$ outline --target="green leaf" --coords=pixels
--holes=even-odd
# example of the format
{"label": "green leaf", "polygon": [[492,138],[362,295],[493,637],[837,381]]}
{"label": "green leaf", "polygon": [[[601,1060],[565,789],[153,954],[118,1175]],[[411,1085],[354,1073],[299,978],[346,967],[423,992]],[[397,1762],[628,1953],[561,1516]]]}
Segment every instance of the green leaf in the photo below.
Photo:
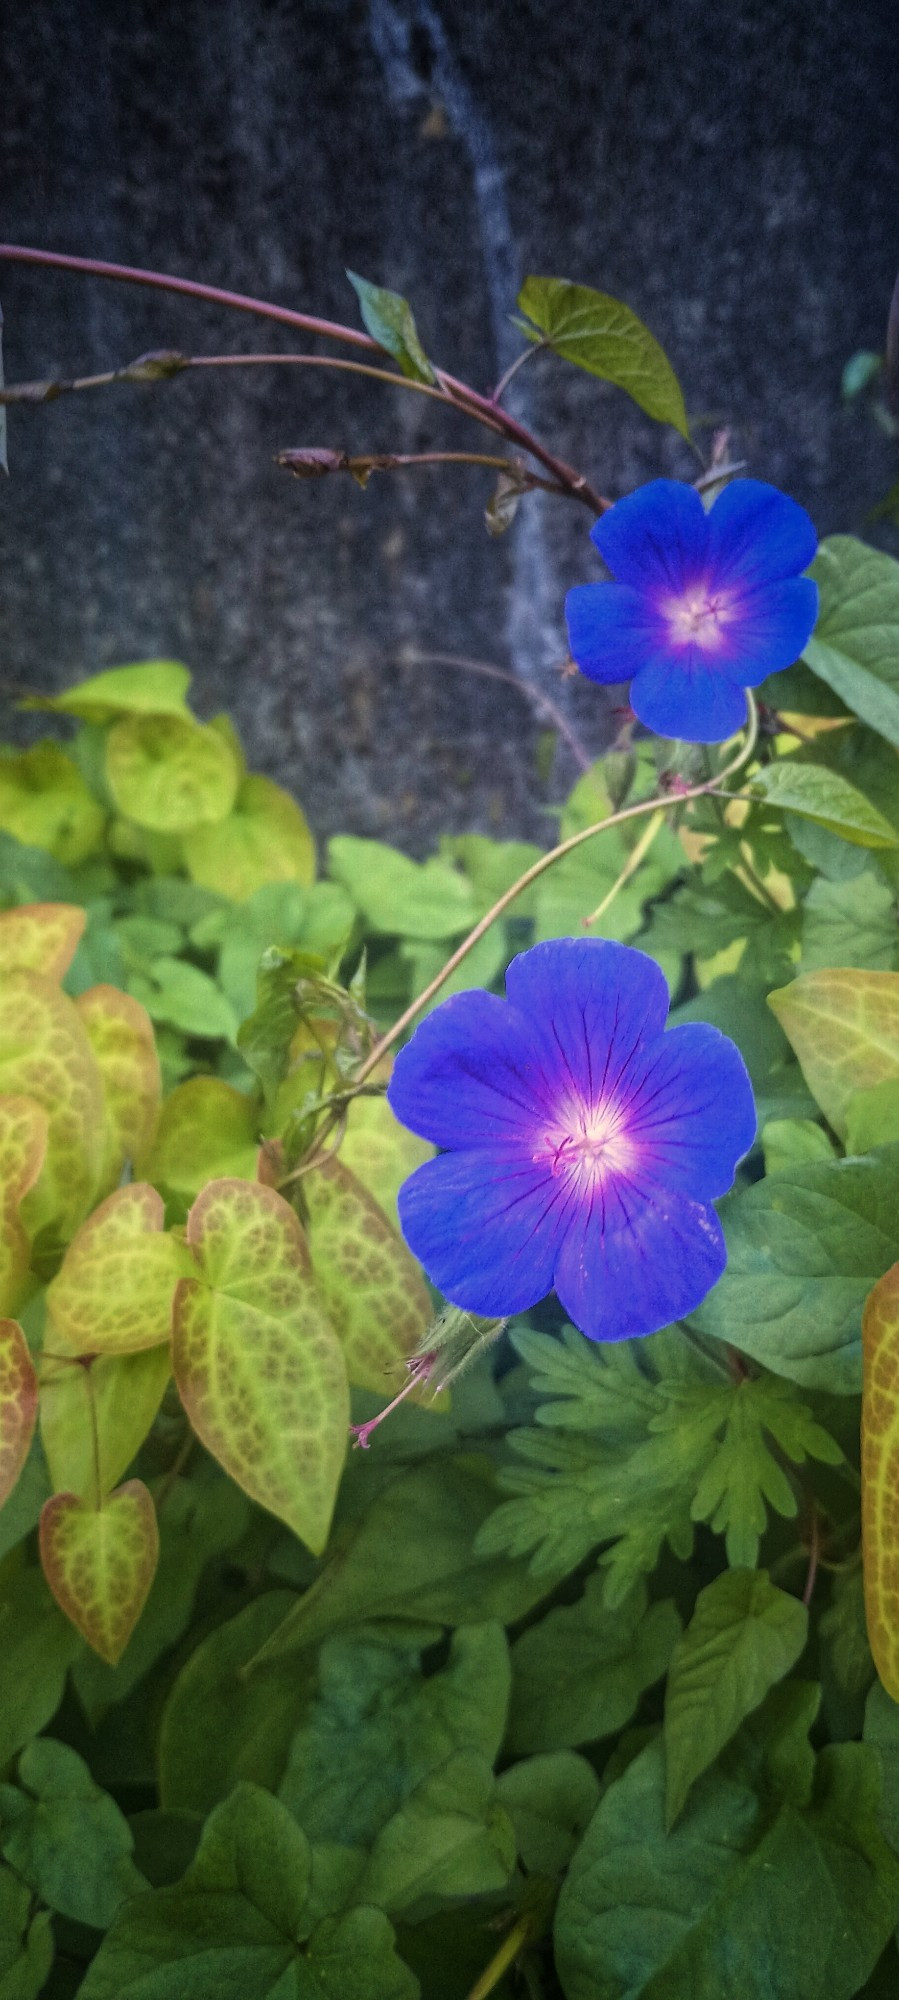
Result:
{"label": "green leaf", "polygon": [[899,1146],[890,1146],[869,1157],[809,1166],[767,1179],[727,1199],[721,1207],[729,1258],[725,1275],[691,1319],[703,1334],[728,1341],[776,1373],[811,1387],[842,1395],[857,1394],[861,1383],[861,1311],[868,1293],[899,1256]]}
{"label": "green leaf", "polygon": [[303,1178],[302,1193],[307,1219],[307,1238],[314,1277],[329,1319],[340,1340],[350,1383],[382,1393],[402,1371],[406,1359],[420,1347],[432,1319],[430,1297],[419,1267],[393,1223],[386,1218],[377,1203],[341,1158],[330,1158]]}
{"label": "green leaf", "polygon": [[167,1698],[160,1725],[158,1751],[161,1800],[164,1806],[204,1813],[226,1796],[238,1780],[248,1779],[273,1791],[281,1782],[294,1732],[313,1694],[312,1668],[299,1667],[295,1659],[261,1664],[248,1674],[243,1670],[283,1622],[298,1600],[293,1592],[279,1590],[265,1593],[203,1638],[181,1668]]}
{"label": "green leaf", "polygon": [[436,858],[420,864],[381,842],[334,835],[327,846],[330,874],[346,888],[369,925],[377,932],[438,940],[450,938],[474,925],[478,913],[471,883],[461,872]]}
{"label": "green leaf", "polygon": [[503,1740],[509,1688],[508,1650],[501,1625],[463,1625],[454,1636],[447,1665],[427,1678],[422,1677],[419,1648],[412,1644],[387,1644],[375,1630],[333,1637],[320,1649],[318,1694],[295,1736],[278,1794],[311,1839],[370,1847],[380,1830],[421,1782],[458,1750],[477,1750],[492,1764]]}
{"label": "green leaf", "polygon": [[46,1910],[33,1915],[33,1900],[28,1886],[8,1868],[0,1866],[0,2000],[36,2000],[44,1987],[54,1959],[54,1947],[50,1915]]}
{"label": "green leaf", "polygon": [[449,1625],[495,1619],[510,1623],[523,1616],[551,1588],[556,1572],[534,1580],[521,1565],[504,1559],[472,1562],[474,1538],[496,1506],[496,1487],[491,1469],[484,1460],[444,1458],[406,1473],[373,1498],[362,1520],[335,1535],[327,1565],[259,1657],[264,1659],[311,1647],[330,1632],[374,1618],[402,1618]]}
{"label": "green leaf", "polygon": [[876,1772],[867,1745],[833,1745],[819,1755],[814,1802],[756,1796],[740,1770],[711,1772],[698,1781],[684,1813],[670,1832],[665,1825],[665,1773],[662,1746],[654,1742],[637,1757],[603,1797],[575,1856],[559,1898],[555,1929],[557,1967],[566,2000],[718,2000],[727,1992],[755,2000],[849,2000],[874,1968],[899,1912],[899,1864],[876,1825]]}
{"label": "green leaf", "polygon": [[73,868],[96,851],[102,837],[107,815],[85,783],[77,766],[58,743],[43,741],[20,753],[0,748],[0,829],[28,846],[44,850],[62,864]]}
{"label": "green leaf", "polygon": [[520,1858],[529,1873],[550,1877],[560,1874],[567,1865],[599,1800],[600,1788],[595,1773],[585,1759],[564,1748],[550,1754],[534,1756],[512,1766],[498,1779],[496,1797],[512,1821]]}
{"label": "green leaf", "polygon": [[175,1196],[183,1214],[209,1180],[230,1177],[252,1180],[255,1176],[260,1140],[260,1116],[254,1101],[217,1077],[196,1076],[177,1086],[165,1100],[150,1150],[140,1160],[138,1172],[168,1197]]}
{"label": "green leaf", "polygon": [[899,1141],[899,1076],[875,1086],[850,1092],[846,1107],[846,1148],[848,1155],[861,1154]]}
{"label": "green leaf", "polygon": [[233,807],[241,776],[234,750],[216,729],[181,716],[168,714],[129,714],[113,724],[106,745],[106,778],[117,808],[127,819],[152,832],[179,835],[190,833],[196,826],[223,821]]}
{"label": "green leaf", "polygon": [[822,543],[810,573],[818,584],[820,599],[818,622],[802,657],[815,674],[847,702],[848,707],[889,742],[899,746],[899,564],[893,558],[848,536],[832,536]]}
{"label": "green leaf", "polygon": [[81,1646],[81,1640],[53,1600],[42,1575],[34,1569],[21,1569],[14,1577],[7,1576],[0,1587],[0,1766],[6,1766],[19,1750],[51,1720],[62,1698],[66,1675]]}
{"label": "green leaf", "polygon": [[650,1605],[642,1582],[612,1611],[605,1602],[602,1576],[592,1575],[587,1580],[583,1596],[573,1604],[556,1607],[515,1641],[512,1650],[512,1696],[507,1745],[513,1753],[548,1751],[592,1742],[619,1732],[633,1718],[643,1692],[663,1676],[681,1627],[677,1611],[670,1600]]}
{"label": "green leaf", "polygon": [[857,967],[877,971],[895,971],[899,962],[899,934],[894,896],[887,884],[871,871],[848,881],[816,880],[803,903],[801,972],[834,967]]}
{"label": "green leaf", "polygon": [[810,1163],[835,1158],[835,1149],[823,1127],[813,1119],[777,1118],[767,1120],[761,1135],[766,1174],[771,1175]]}
{"label": "green leaf", "polygon": [[507,1884],[516,1860],[516,1839],[510,1817],[496,1801],[496,1786],[489,1760],[473,1752],[457,1752],[419,1785],[375,1839],[368,1866],[359,1885],[358,1895],[393,1914],[403,1912],[410,1920],[434,1898],[462,1897],[500,1892]]}
{"label": "green leaf", "polygon": [[258,1787],[243,1783],[210,1815],[195,1859],[179,1883],[133,1899],[116,1919],[80,1989],[79,2000],[172,2000],[210,2000],[210,1996],[240,1995],[240,2000],[362,2000],[417,2000],[417,1981],[394,1955],[392,1928],[378,1910],[357,1910],[316,1922],[312,1902],[312,1856],[308,1841],[282,1806]]}
{"label": "green leaf", "polygon": [[[787,1383],[772,1377],[747,1377],[736,1384],[719,1448],[703,1475],[693,1500],[693,1519],[707,1522],[715,1532],[724,1533],[728,1563],[753,1568],[757,1560],[760,1537],[767,1526],[767,1507],[790,1519],[799,1508],[795,1490],[779,1461],[782,1456],[798,1467],[808,1458],[831,1464],[839,1463],[843,1456],[840,1446],[816,1420]],[[670,1422],[677,1423],[677,1397],[672,1400]],[[769,1439],[774,1441],[778,1455],[772,1453]]]}
{"label": "green leaf", "polygon": [[422,348],[410,306],[401,295],[376,285],[348,269],[346,274],[358,297],[364,324],[371,337],[398,362],[404,377],[433,384],[436,379],[434,370]]}
{"label": "green leaf", "polygon": [[95,1784],[85,1763],[68,1745],[39,1737],[24,1750],[18,1764],[19,1790],[11,1785],[0,1786],[0,1840],[4,1857],[45,1904],[76,1921],[105,1930],[123,1899],[147,1887],[132,1858],[133,1838],[126,1819],[111,1797]]}
{"label": "green leaf", "polygon": [[308,824],[293,797],[267,777],[252,774],[241,781],[231,812],[214,826],[202,825],[186,831],[184,853],[188,871],[194,881],[242,903],[265,885],[285,880],[309,886],[315,876],[315,846]]}
{"label": "green leaf", "polygon": [[899,1080],[899,974],[846,968],[807,973],[769,995],[768,1003],[797,1053],[809,1089],[835,1131],[844,1138],[848,1103],[853,1091]]}
{"label": "green leaf", "polygon": [[107,670],[53,696],[30,696],[19,704],[25,708],[38,708],[74,716],[89,724],[102,725],[126,715],[161,715],[188,719],[185,697],[191,678],[189,670],[179,663],[168,660],[156,660]]}
{"label": "green leaf", "polygon": [[753,786],[761,790],[768,804],[814,822],[852,844],[874,849],[893,848],[899,845],[899,833],[858,789],[835,770],[785,757],[763,767],[752,778]]}
{"label": "green leaf", "polygon": [[190,1037],[236,1041],[238,1021],[228,1000],[208,974],[187,960],[164,956],[153,961],[148,977],[134,976],[129,982],[131,992],[146,1008],[152,1020],[171,1025]]}
{"label": "green leaf", "polygon": [[671,424],[686,438],[690,434],[681,387],[663,349],[636,315],[620,301],[587,287],[563,279],[528,276],[516,302],[556,353],[591,373],[625,390],[643,411],[660,421]]}
{"label": "green leaf", "polygon": [[892,1847],[899,1852],[899,1707],[879,1681],[875,1681],[867,1698],[864,1723],[864,1741],[874,1750],[881,1777],[881,1794],[879,1810],[879,1821],[882,1831]]}
{"label": "green leaf", "polygon": [[691,1621],[673,1649],[665,1698],[666,1817],[669,1828],[676,1820],[696,1779],[709,1767],[746,1717],[797,1661],[806,1643],[809,1616],[804,1605],[772,1584],[766,1572],[732,1568],[699,1593]]}

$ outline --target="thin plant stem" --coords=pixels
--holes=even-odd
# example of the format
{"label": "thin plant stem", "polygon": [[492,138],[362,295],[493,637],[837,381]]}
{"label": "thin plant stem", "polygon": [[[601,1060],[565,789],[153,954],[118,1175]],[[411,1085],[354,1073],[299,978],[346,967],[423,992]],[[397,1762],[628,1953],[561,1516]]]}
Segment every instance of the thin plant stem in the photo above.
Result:
{"label": "thin plant stem", "polygon": [[636,872],[646,855],[665,821],[665,812],[661,808],[650,820],[628,857],[619,875],[596,909],[583,920],[585,929],[596,923],[605,913],[622,889]]}
{"label": "thin plant stem", "polygon": [[[622,809],[574,834],[539,858],[502,895],[451,955],[441,970],[410,1004],[392,1027],[377,1042],[354,1079],[355,1086],[364,1083],[393,1044],[435,995],[492,925],[521,893],[557,862],[600,833],[635,818],[657,812],[660,808],[671,809],[672,799],[657,796]],[[716,777],[715,783],[719,785],[743,766],[753,754],[758,730],[758,714],[751,690],[747,689],[748,721],[744,740],[736,756]],[[680,792],[676,803],[681,804],[704,795],[710,786],[707,781]]]}
{"label": "thin plant stem", "polygon": [[817,1506],[811,1501],[811,1515],[808,1568],[801,1601],[807,1608],[810,1604],[814,1591],[820,1556],[820,1527]]}
{"label": "thin plant stem", "polygon": [[505,1938],[489,1964],[479,1976],[467,1995],[467,2000],[487,2000],[505,1973],[512,1965],[530,1938],[533,1926],[533,1918],[527,1913],[521,1916]]}
{"label": "thin plant stem", "polygon": [[584,772],[592,768],[592,760],[559,707],[549,695],[527,683],[511,672],[492,663],[488,663],[449,653],[411,650],[404,652],[403,662],[448,667],[498,681],[510,686],[540,715],[551,721],[561,738],[566,742],[579,768]]}
{"label": "thin plant stem", "polygon": [[548,341],[541,340],[533,343],[520,354],[510,365],[501,376],[494,389],[490,401],[498,405],[506,388],[518,372],[533,355],[548,348]]}
{"label": "thin plant stem", "polygon": [[[117,282],[134,284],[243,312],[378,354],[384,351],[372,337],[353,328],[248,295],[143,268],[18,245],[0,244],[0,261],[66,270]],[[597,515],[613,504],[593,488],[582,473],[549,451],[525,426],[487,398],[444,370],[434,368],[437,391],[448,406],[460,409],[514,442],[542,463],[568,494],[586,504]],[[409,377],[389,374],[387,379],[401,387],[410,387]]]}

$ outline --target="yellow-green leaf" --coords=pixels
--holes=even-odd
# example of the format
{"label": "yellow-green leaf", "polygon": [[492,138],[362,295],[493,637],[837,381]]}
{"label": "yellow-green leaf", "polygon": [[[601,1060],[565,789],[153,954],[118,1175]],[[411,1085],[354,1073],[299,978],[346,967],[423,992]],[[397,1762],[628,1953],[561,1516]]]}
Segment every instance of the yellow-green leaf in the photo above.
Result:
{"label": "yellow-green leaf", "polygon": [[21,1203],[38,1179],[46,1152],[48,1121],[46,1112],[31,1098],[20,1096],[0,1097],[0,1312],[7,1313],[17,1307],[29,1266],[30,1240],[20,1218]]}
{"label": "yellow-green leaf", "polygon": [[25,844],[42,848],[66,866],[75,866],[89,856],[101,841],[106,814],[88,788],[76,764],[59,745],[47,740],[19,753],[0,751],[0,828]]}
{"label": "yellow-green leaf", "polygon": [[165,1101],[150,1151],[138,1156],[140,1175],[188,1205],[209,1181],[226,1177],[255,1180],[259,1137],[259,1113],[254,1101],[218,1077],[198,1076],[176,1087]]}
{"label": "yellow-green leaf", "polygon": [[61,1268],[46,1292],[53,1348],[79,1355],[134,1353],[169,1341],[172,1305],[176,1284],[194,1269],[192,1255],[180,1239],[163,1231],[164,1208],[160,1194],[146,1183],[134,1182],[114,1191],[83,1224],[68,1247]]}
{"label": "yellow-green leaf", "polygon": [[83,1024],[73,1001],[55,983],[36,973],[22,971],[9,973],[0,983],[0,1092],[32,1097],[48,1116],[47,1151],[38,1182],[26,1198],[23,1221],[32,1234],[39,1228],[54,1222],[65,1239],[82,1219],[96,1190],[103,1156],[103,1096],[98,1068]]}
{"label": "yellow-green leaf", "polygon": [[325,1546],[346,1447],[349,1405],[346,1369],[340,1342],[323,1309],[314,1281],[303,1235],[295,1213],[274,1189],[234,1179],[221,1179],[205,1189],[189,1213],[187,1236],[199,1265],[198,1276],[182,1280],[175,1295],[173,1359],[177,1385],[191,1422],[205,1445],[246,1492],[287,1523],[315,1554]]}
{"label": "yellow-green leaf", "polygon": [[871,849],[887,849],[899,846],[899,833],[862,792],[839,773],[822,766],[804,763],[788,756],[764,767],[753,776],[752,785],[761,791],[769,804],[808,820],[840,836],[849,843]]}
{"label": "yellow-green leaf", "polygon": [[59,903],[44,903],[8,909],[0,913],[0,975],[19,970],[38,972],[50,980],[62,980],[70,964],[85,927],[87,913],[76,905]]}
{"label": "yellow-green leaf", "polygon": [[314,1275],[331,1321],[340,1338],[350,1383],[389,1395],[401,1384],[404,1360],[418,1348],[432,1317],[429,1295],[418,1266],[395,1227],[385,1217],[377,1203],[341,1160],[333,1157],[302,1179],[302,1192],[308,1216],[308,1237]]}
{"label": "yellow-green leaf", "polygon": [[196,826],[222,821],[233,807],[240,774],[233,750],[216,729],[174,715],[133,716],[117,721],[110,730],[106,751],[106,775],[116,806],[128,818],[150,831],[177,835],[191,832]]}
{"label": "yellow-green leaf", "polygon": [[167,1345],[132,1354],[99,1356],[87,1362],[44,1356],[41,1369],[40,1426],[41,1438],[54,1489],[72,1491],[81,1498],[95,1500],[108,1494],[129,1467],[152,1427],[171,1374],[171,1358]]}
{"label": "yellow-green leaf", "polygon": [[155,1510],[150,1493],[140,1480],[129,1481],[115,1491],[96,1509],[73,1493],[58,1493],[45,1503],[39,1525],[41,1561],[49,1587],[61,1609],[95,1652],[110,1665],[116,1665],[138,1621],[155,1574],[159,1542]]}
{"label": "yellow-green leaf", "polygon": [[97,1063],[104,1102],[104,1153],[99,1182],[100,1193],[118,1184],[124,1163],[133,1164],[150,1144],[158,1120],[161,1095],[160,1067],[152,1024],[144,1007],[130,995],[110,985],[98,985],[80,994],[75,1003]]}
{"label": "yellow-green leaf", "polygon": [[835,1131],[845,1140],[848,1104],[853,1092],[899,1078],[899,973],[869,971],[849,968],[809,972],[769,995],[768,1001],[798,1058],[809,1089]]}
{"label": "yellow-green leaf", "polygon": [[198,826],[184,838],[184,855],[189,874],[196,883],[242,902],[268,882],[291,880],[306,886],[315,880],[315,849],[311,831],[298,805],[287,792],[265,776],[253,775],[242,779],[231,813],[213,827]]}
{"label": "yellow-green leaf", "polygon": [[348,1107],[344,1137],[341,1141],[339,1156],[342,1162],[364,1186],[391,1222],[397,1221],[397,1196],[401,1185],[415,1169],[433,1156],[435,1150],[431,1144],[399,1124],[384,1096],[360,1096],[353,1099]]}
{"label": "yellow-green leaf", "polygon": [[38,1382],[30,1352],[21,1328],[15,1320],[0,1318],[0,1508],[5,1502],[16,1485],[27,1457],[35,1425],[38,1405]]}
{"label": "yellow-green leaf", "polygon": [[134,714],[183,716],[187,714],[185,699],[191,676],[187,668],[174,661],[158,659],[106,670],[54,696],[31,696],[21,702],[22,708],[35,708],[68,714],[89,723],[104,724],[124,715]]}
{"label": "yellow-green leaf", "polygon": [[892,1699],[899,1702],[899,1538],[895,1529],[899,1502],[899,1262],[880,1279],[868,1297],[863,1315],[862,1486],[862,1516],[865,1602],[869,1639],[878,1674]]}

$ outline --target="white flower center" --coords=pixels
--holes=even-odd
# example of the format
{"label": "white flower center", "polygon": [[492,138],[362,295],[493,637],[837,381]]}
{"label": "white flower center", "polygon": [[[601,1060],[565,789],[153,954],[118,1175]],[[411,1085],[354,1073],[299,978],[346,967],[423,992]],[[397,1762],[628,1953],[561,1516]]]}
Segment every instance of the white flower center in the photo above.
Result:
{"label": "white flower center", "polygon": [[694,586],[680,596],[668,599],[663,607],[672,640],[678,645],[695,644],[712,652],[720,647],[724,637],[723,626],[727,623],[730,606],[728,597],[721,593],[712,596],[706,587]]}
{"label": "white flower center", "polygon": [[561,1116],[556,1126],[546,1131],[533,1157],[535,1164],[548,1165],[553,1177],[593,1183],[617,1172],[624,1171],[633,1163],[638,1149],[626,1129],[624,1108],[612,1101],[596,1106],[574,1105]]}

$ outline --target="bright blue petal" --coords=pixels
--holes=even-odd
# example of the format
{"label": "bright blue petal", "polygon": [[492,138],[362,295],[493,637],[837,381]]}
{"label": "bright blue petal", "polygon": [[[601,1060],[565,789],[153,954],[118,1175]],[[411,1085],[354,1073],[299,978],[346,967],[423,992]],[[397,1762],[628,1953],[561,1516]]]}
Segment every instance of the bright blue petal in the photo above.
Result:
{"label": "bright blue petal", "polygon": [[723,1194],[732,1186],[736,1164],[751,1147],[756,1133],[756,1115],[750,1079],[738,1050],[728,1038],[707,1024],[690,1022],[669,1030],[648,1054],[643,1071],[629,1092],[624,1129],[637,1148],[638,1166],[665,1187],[703,1203]]}
{"label": "bright blue petal", "polygon": [[699,496],[691,486],[674,480],[658,479],[635,490],[599,518],[590,536],[617,582],[643,590],[659,590],[677,595],[706,570],[709,524]]}
{"label": "bright blue petal", "polygon": [[618,582],[575,586],[567,592],[565,607],[571,656],[586,676],[602,684],[611,684],[631,679],[647,660],[668,652],[667,628],[654,605],[636,589]]}
{"label": "bright blue petal", "polygon": [[521,1144],[531,1153],[535,1128],[546,1128],[547,1096],[527,1024],[500,998],[475,989],[452,997],[421,1022],[409,1044],[398,1054],[386,1096],[395,1115],[408,1128],[440,1146],[452,1148]]}
{"label": "bright blue petal", "polygon": [[641,722],[659,735],[695,742],[718,742],[736,733],[746,721],[747,705],[742,688],[723,675],[720,667],[707,665],[707,656],[696,646],[682,648],[676,659],[652,662],[642,668],[630,688],[631,706]]}
{"label": "bright blue petal", "polygon": [[708,517],[709,576],[714,585],[753,591],[759,585],[798,576],[813,560],[817,547],[817,536],[812,521],[803,508],[769,484],[743,478],[728,484],[717,498]]}
{"label": "bright blue petal", "polygon": [[676,1196],[670,1203],[664,1191],[638,1182],[628,1185],[626,1202],[619,1191],[597,1189],[592,1206],[580,1208],[567,1234],[555,1270],[555,1290],[570,1319],[591,1339],[613,1340],[650,1334],[695,1309],[723,1272],[726,1261],[724,1238],[714,1209]]}
{"label": "bright blue petal", "polygon": [[818,609],[818,591],[815,582],[804,577],[764,585],[739,601],[738,616],[724,628],[724,642],[715,657],[718,669],[725,678],[741,686],[756,686],[770,674],[782,671],[800,656],[814,628]]}
{"label": "bright blue petal", "polygon": [[512,961],[506,975],[506,991],[515,1009],[527,1019],[546,1082],[547,1096],[557,1111],[575,1100],[586,1106],[600,1102],[630,1075],[642,1043],[662,1035],[669,1005],[668,985],[656,963],[643,953],[604,939],[561,939],[538,944]]}
{"label": "bright blue petal", "polygon": [[572,1195],[568,1183],[515,1150],[485,1152],[480,1150],[445,1154],[417,1169],[399,1191],[399,1218],[404,1238],[435,1286],[454,1304],[486,1316],[506,1316],[529,1309],[552,1289],[554,1267],[572,1211]]}

